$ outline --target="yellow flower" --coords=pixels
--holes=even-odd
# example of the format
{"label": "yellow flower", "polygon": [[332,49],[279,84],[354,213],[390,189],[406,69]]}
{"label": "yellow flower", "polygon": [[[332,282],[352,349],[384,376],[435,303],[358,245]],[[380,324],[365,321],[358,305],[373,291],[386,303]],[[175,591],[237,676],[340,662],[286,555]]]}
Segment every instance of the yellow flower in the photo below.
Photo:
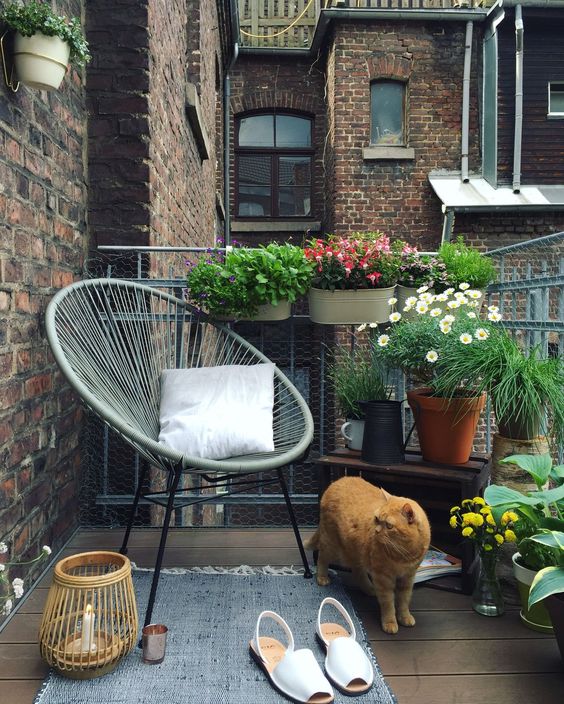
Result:
{"label": "yellow flower", "polygon": [[484,547],[484,551],[491,551],[493,549],[492,545],[488,544],[486,544],[482,547]]}
{"label": "yellow flower", "polygon": [[508,524],[511,520],[511,518],[509,514],[511,512],[507,511],[502,515],[501,520],[501,525],[504,526]]}
{"label": "yellow flower", "polygon": [[489,527],[488,528],[487,526],[486,531],[489,534],[493,534],[495,532],[493,528]]}
{"label": "yellow flower", "polygon": [[513,511],[509,511],[508,514],[510,521],[515,522],[519,520],[519,518],[518,514]]}
{"label": "yellow flower", "polygon": [[480,513],[486,516],[489,515],[491,515],[491,507],[487,506],[485,506],[480,509]]}
{"label": "yellow flower", "polygon": [[480,527],[484,524],[484,520],[483,516],[477,513],[474,514],[474,519],[473,523],[476,527]]}
{"label": "yellow flower", "polygon": [[485,500],[481,497],[477,496],[479,497],[474,497],[473,502],[478,505],[483,506],[485,505]]}
{"label": "yellow flower", "polygon": [[472,499],[465,499],[461,501],[463,507],[464,506],[465,506],[472,503]]}
{"label": "yellow flower", "polygon": [[505,531],[505,540],[508,542],[516,542],[516,535],[513,531],[509,529]]}
{"label": "yellow flower", "polygon": [[450,510],[450,514],[452,514],[460,510],[460,507],[458,506],[453,506]]}
{"label": "yellow flower", "polygon": [[462,514],[462,525],[471,525],[472,523],[472,518],[473,514],[471,513],[466,513]]}
{"label": "yellow flower", "polygon": [[491,513],[488,513],[487,517],[486,515],[486,521],[489,526],[496,526],[495,520],[492,514]]}
{"label": "yellow flower", "polygon": [[504,540],[504,537],[500,534],[496,534],[494,537],[494,538],[499,545],[503,544]]}
{"label": "yellow flower", "polygon": [[457,518],[456,516],[451,516],[449,523],[451,527],[452,528],[456,528],[458,523]]}
{"label": "yellow flower", "polygon": [[468,526],[469,527],[465,527],[462,531],[462,535],[465,537],[471,537],[474,535],[474,531],[472,527]]}

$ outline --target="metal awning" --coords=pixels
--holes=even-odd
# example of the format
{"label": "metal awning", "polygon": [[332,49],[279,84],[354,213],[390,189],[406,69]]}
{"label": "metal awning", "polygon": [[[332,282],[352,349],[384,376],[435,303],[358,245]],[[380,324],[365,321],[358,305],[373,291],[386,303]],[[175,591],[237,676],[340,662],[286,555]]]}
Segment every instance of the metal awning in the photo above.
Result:
{"label": "metal awning", "polygon": [[431,185],[436,194],[442,202],[444,211],[467,212],[521,211],[532,210],[541,211],[564,210],[564,185],[534,185],[522,186],[520,192],[514,193],[511,187],[504,187],[494,188],[484,179],[480,177],[471,177],[467,183],[463,182],[459,175],[450,174],[446,175],[430,174],[429,179]]}

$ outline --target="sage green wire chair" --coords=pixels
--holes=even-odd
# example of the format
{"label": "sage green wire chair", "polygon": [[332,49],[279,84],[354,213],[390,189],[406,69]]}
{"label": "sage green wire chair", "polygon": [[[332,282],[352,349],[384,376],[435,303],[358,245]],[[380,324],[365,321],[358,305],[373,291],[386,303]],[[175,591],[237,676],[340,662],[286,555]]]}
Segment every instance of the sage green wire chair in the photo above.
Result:
{"label": "sage green wire chair", "polygon": [[[288,378],[276,368],[274,374],[274,451],[218,460],[203,459],[178,452],[158,442],[159,429],[160,376],[164,369],[217,366],[229,364],[248,365],[269,362],[267,357],[226,326],[213,322],[204,314],[184,301],[150,287],[118,279],[92,279],[75,283],[58,292],[48,306],[46,317],[47,336],[54,355],[65,377],[84,403],[139,453],[146,461],[139,480],[120,552],[127,554],[127,543],[141,497],[166,508],[145,621],[150,624],[172,512],[177,508],[214,499],[213,495],[194,496],[194,492],[179,488],[181,476],[185,473],[198,474],[228,494],[240,492],[250,487],[279,482],[283,493],[307,578],[311,575],[282,470],[285,466],[304,457],[313,439],[313,420],[307,404]],[[154,492],[143,488],[150,466],[166,473],[166,490]],[[277,478],[257,476],[268,470],[276,470]]]}

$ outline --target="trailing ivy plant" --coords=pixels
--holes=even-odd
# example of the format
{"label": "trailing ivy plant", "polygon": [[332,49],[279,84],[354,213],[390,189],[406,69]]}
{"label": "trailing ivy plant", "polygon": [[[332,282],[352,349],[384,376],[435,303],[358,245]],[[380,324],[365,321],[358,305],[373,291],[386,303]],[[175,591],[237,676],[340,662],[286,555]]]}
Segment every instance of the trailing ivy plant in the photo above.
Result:
{"label": "trailing ivy plant", "polygon": [[23,5],[17,2],[9,3],[0,13],[0,19],[9,29],[24,36],[29,37],[37,33],[41,33],[47,36],[56,36],[67,43],[70,48],[69,61],[77,65],[83,65],[91,59],[87,42],[84,36],[79,18],[69,19],[54,12],[49,4],[38,0],[31,0],[27,4]]}

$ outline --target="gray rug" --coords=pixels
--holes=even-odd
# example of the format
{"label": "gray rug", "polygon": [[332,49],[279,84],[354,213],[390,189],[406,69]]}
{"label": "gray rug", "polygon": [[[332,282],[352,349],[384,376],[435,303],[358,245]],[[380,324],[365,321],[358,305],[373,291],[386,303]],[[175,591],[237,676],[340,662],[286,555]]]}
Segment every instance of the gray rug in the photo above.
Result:
{"label": "gray rug", "polygon": [[[68,680],[52,672],[37,695],[35,704],[158,704],[282,704],[287,700],[270,686],[262,672],[250,658],[248,648],[259,613],[263,610],[274,610],[287,621],[294,634],[296,647],[309,647],[323,668],[324,654],[313,636],[317,611],[322,598],[330,595],[342,602],[355,622],[359,640],[364,638],[364,631],[355,613],[351,602],[343,587],[337,583],[321,590],[314,581],[298,576],[247,575],[186,573],[162,573],[152,622],[163,623],[169,627],[166,656],[162,664],[149,666],[142,663],[139,648],[125,658],[114,672],[98,679],[87,681]],[[383,678],[365,639],[363,645],[372,657],[375,670],[375,684],[369,692],[354,699],[361,703],[393,704],[396,700]],[[144,613],[152,572],[139,571],[133,574],[140,617]],[[335,690],[335,702],[353,701]]]}

